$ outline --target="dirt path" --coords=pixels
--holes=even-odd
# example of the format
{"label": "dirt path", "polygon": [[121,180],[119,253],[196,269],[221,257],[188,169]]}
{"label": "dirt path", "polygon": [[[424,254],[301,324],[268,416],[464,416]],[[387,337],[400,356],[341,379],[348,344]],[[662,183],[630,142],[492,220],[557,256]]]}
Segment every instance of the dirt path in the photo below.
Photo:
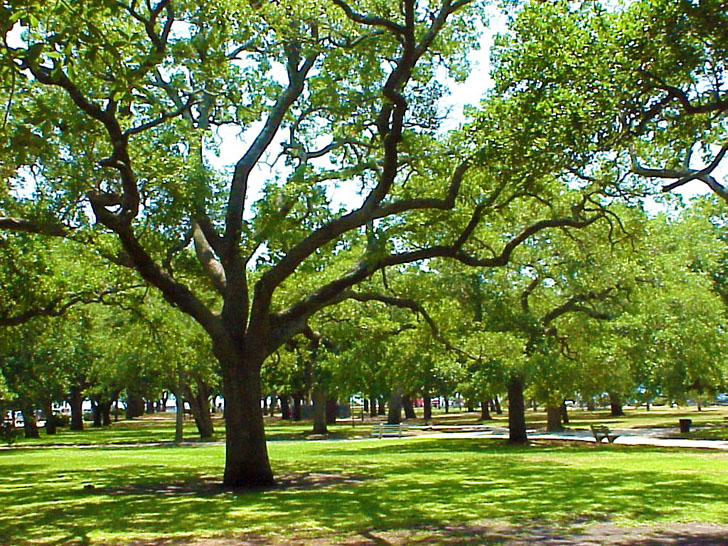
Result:
{"label": "dirt path", "polygon": [[543,526],[520,527],[497,522],[475,524],[443,527],[438,529],[424,528],[402,531],[367,531],[347,536],[309,538],[290,536],[274,539],[246,536],[188,541],[172,541],[136,542],[129,546],[309,546],[457,546],[461,545],[538,546],[728,546],[728,525],[694,524],[689,523],[623,528],[607,523],[600,523],[569,532]]}

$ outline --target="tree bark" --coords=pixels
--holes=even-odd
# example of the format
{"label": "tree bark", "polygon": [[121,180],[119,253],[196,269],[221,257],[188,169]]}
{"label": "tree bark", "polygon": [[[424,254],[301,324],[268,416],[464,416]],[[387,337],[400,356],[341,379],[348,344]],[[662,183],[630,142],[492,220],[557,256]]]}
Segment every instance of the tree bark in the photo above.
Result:
{"label": "tree bark", "polygon": [[264,428],[264,420],[260,405],[261,394],[260,371],[263,358],[255,359],[247,355],[231,355],[222,353],[216,355],[222,366],[223,386],[226,408],[225,428],[226,432],[226,452],[223,485],[230,488],[253,487],[265,486],[275,484],[268,456]]}
{"label": "tree bark", "polygon": [[449,398],[446,396],[444,396],[443,399],[444,400],[445,412],[447,414],[449,413],[449,409],[450,405]]}
{"label": "tree bark", "polygon": [[331,397],[326,398],[326,420],[327,424],[331,425],[336,424],[337,419],[338,415],[338,399]]}
{"label": "tree bark", "polygon": [[386,415],[385,402],[383,398],[384,397],[379,397],[377,401],[378,401],[378,406],[377,415],[383,416]]}
{"label": "tree bark", "polygon": [[369,412],[369,401],[367,398],[363,398],[363,407],[362,411],[365,413]]}
{"label": "tree bark", "polygon": [[370,400],[370,417],[376,417],[378,413],[377,406],[377,399],[374,395]]}
{"label": "tree bark", "polygon": [[501,415],[503,412],[499,397],[495,396],[493,399],[494,410],[496,414]]}
{"label": "tree bark", "polygon": [[25,438],[39,438],[39,433],[36,420],[33,406],[29,404],[24,404],[21,410],[23,416],[24,424],[24,430]]}
{"label": "tree bark", "polygon": [[609,392],[610,405],[611,411],[611,415],[616,417],[617,416],[623,416],[624,414],[621,397],[615,392]]}
{"label": "tree bark", "polygon": [[92,398],[91,399],[93,420],[92,427],[96,428],[100,428],[102,425],[102,420],[101,411],[98,399]]}
{"label": "tree bark", "polygon": [[563,428],[561,418],[561,407],[547,404],[546,408],[547,418],[547,432],[556,432],[563,431]]}
{"label": "tree bark", "polygon": [[560,408],[561,412],[561,419],[563,424],[565,425],[569,424],[569,420],[568,409],[565,402],[563,402]]}
{"label": "tree bark", "polygon": [[328,434],[326,414],[326,404],[327,394],[325,390],[318,386],[316,386],[313,391],[312,395],[313,399],[313,434]]}
{"label": "tree bark", "polygon": [[402,395],[402,405],[406,419],[416,419],[417,417],[414,406],[412,398],[410,394]]}
{"label": "tree bark", "polygon": [[302,412],[301,408],[302,404],[302,397],[299,392],[293,395],[293,408],[292,417],[293,421],[297,422],[301,421],[302,417]]}
{"label": "tree bark", "polygon": [[210,439],[214,434],[214,429],[210,412],[209,407],[210,389],[202,380],[194,379],[197,389],[195,393],[189,384],[184,385],[184,390],[185,396],[190,405],[190,409],[201,439]]}
{"label": "tree bark", "polygon": [[111,398],[109,400],[101,402],[100,407],[101,405],[102,426],[111,426],[111,408],[114,402]]}
{"label": "tree bark", "polygon": [[426,422],[432,419],[432,402],[429,393],[425,393],[423,396],[423,415]]}
{"label": "tree bark", "polygon": [[594,397],[588,397],[587,400],[587,411],[595,411],[596,408],[595,403]]}
{"label": "tree bark", "polygon": [[184,399],[182,393],[182,385],[178,385],[177,391],[174,393],[175,397],[176,410],[175,415],[175,434],[174,443],[178,445],[183,441],[184,429]]}
{"label": "tree bark", "polygon": [[490,413],[490,404],[488,400],[486,399],[481,402],[481,414],[480,419],[481,421],[492,420],[493,418]]}
{"label": "tree bark", "polygon": [[508,442],[512,444],[523,444],[527,443],[527,437],[525,415],[524,386],[524,381],[520,376],[511,377],[507,387],[509,408],[508,414],[509,424],[509,438]]}
{"label": "tree bark", "polygon": [[285,396],[279,396],[280,405],[281,411],[281,420],[290,420],[292,416],[290,407],[289,398],[286,394]]}
{"label": "tree bark", "polygon": [[71,421],[69,429],[73,431],[81,431],[84,429],[83,420],[83,409],[82,411],[83,398],[81,393],[82,389],[78,386],[72,386],[70,389],[69,403],[71,407]]}
{"label": "tree bark", "polygon": [[389,402],[389,409],[387,419],[387,424],[399,424],[402,420],[402,388],[395,388],[390,395]]}
{"label": "tree bark", "polygon": [[47,435],[54,435],[57,433],[57,429],[55,417],[53,413],[52,406],[52,401],[48,401],[44,403],[43,410],[46,416],[45,429]]}

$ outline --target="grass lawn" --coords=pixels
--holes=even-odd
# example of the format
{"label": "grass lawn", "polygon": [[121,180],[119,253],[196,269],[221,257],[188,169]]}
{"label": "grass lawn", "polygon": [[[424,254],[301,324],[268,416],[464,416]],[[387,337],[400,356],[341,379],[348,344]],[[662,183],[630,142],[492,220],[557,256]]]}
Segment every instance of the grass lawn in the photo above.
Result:
{"label": "grass lawn", "polygon": [[545,525],[571,530],[594,520],[624,526],[643,524],[665,525],[669,522],[728,522],[728,458],[724,453],[587,445],[543,444],[514,448],[491,440],[459,439],[379,440],[306,442],[282,440],[269,443],[275,473],[285,487],[255,492],[233,493],[216,487],[223,465],[223,446],[200,444],[182,447],[85,448],[29,448],[0,451],[0,544],[145,544],[165,537],[182,542],[200,538],[233,536],[291,545],[293,538],[330,537],[330,544],[342,543],[346,537],[367,535],[376,531],[396,532],[413,528],[424,530],[487,521],[511,525],[526,530]]}

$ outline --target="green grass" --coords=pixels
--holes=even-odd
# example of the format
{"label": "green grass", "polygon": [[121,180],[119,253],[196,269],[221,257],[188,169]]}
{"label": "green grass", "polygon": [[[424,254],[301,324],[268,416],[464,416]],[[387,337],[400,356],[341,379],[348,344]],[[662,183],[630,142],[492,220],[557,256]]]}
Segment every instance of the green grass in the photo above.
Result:
{"label": "green grass", "polygon": [[496,520],[528,527],[545,523],[566,528],[589,521],[611,521],[619,525],[688,521],[721,522],[728,520],[728,505],[722,501],[728,488],[728,459],[722,454],[685,450],[667,450],[613,446],[542,444],[515,449],[489,440],[415,439],[318,442],[276,441],[269,443],[275,472],[289,487],[242,493],[224,492],[214,485],[221,473],[224,449],[218,445],[175,447],[13,449],[0,452],[0,544],[117,544],[166,538],[192,538],[250,534],[274,541],[276,537],[347,536],[372,530],[399,530]]}

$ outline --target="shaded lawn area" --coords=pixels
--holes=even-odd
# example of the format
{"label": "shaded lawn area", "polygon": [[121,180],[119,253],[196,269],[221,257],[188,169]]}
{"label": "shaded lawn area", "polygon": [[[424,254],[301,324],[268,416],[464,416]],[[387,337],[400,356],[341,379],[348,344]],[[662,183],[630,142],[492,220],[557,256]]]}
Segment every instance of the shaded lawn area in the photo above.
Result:
{"label": "shaded lawn area", "polygon": [[467,524],[488,519],[528,527],[547,525],[569,529],[594,521],[626,525],[689,522],[728,522],[728,506],[724,501],[728,485],[728,459],[725,454],[616,446],[545,444],[514,448],[490,440],[416,439],[344,442],[270,442],[274,470],[285,487],[257,492],[228,492],[216,487],[224,464],[221,445],[115,449],[29,449],[0,451],[0,544],[117,544],[171,537],[183,542],[192,538],[230,536],[282,540],[286,537],[345,537],[354,534]]}
{"label": "shaded lawn area", "polygon": [[[84,431],[71,431],[66,428],[59,428],[57,434],[48,436],[43,429],[40,429],[40,437],[36,439],[20,437],[15,441],[15,445],[29,446],[77,445],[132,444],[159,443],[171,443],[175,435],[174,414],[157,414],[153,417],[146,416],[139,419],[117,421],[106,427],[95,428],[86,423]],[[270,419],[266,423],[266,435],[269,440],[292,440],[305,439],[313,436],[311,420],[294,423]],[[342,420],[340,424],[329,426],[330,438],[345,438],[370,436],[371,424],[358,424],[353,428],[349,422]],[[192,420],[186,420],[184,428],[184,442],[201,442],[196,428]],[[213,417],[215,433],[211,441],[224,441],[224,423],[221,417]]]}

